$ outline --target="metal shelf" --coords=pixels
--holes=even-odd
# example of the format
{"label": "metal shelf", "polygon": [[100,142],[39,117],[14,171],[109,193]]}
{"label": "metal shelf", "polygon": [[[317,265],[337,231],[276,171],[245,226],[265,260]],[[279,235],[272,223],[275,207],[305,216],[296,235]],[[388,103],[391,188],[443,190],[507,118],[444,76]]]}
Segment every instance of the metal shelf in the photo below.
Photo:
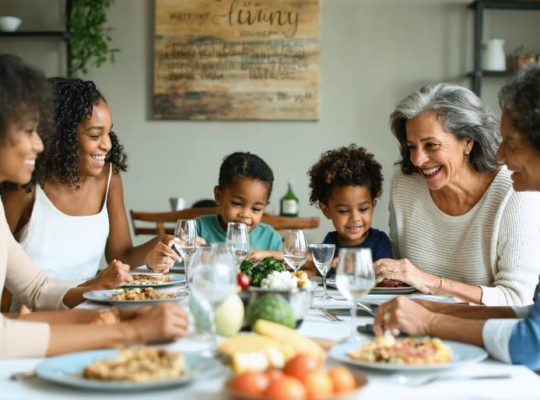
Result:
{"label": "metal shelf", "polygon": [[477,5],[477,3],[482,3],[483,7],[487,9],[496,9],[519,10],[536,10],[540,9],[540,1],[536,0],[524,1],[500,0],[476,0],[469,5],[470,8],[475,8]]}
{"label": "metal shelf", "polygon": [[16,31],[14,32],[0,32],[0,37],[39,37],[43,36],[44,37],[58,37],[66,39],[70,36],[69,32],[65,31]]}

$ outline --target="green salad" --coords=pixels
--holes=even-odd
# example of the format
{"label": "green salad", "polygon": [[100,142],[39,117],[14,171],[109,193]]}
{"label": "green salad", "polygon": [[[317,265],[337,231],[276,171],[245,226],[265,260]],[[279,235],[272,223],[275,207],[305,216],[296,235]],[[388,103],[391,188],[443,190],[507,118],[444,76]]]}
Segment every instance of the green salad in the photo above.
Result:
{"label": "green salad", "polygon": [[240,272],[241,272],[248,276],[252,286],[260,287],[263,279],[265,279],[268,275],[274,271],[284,271],[286,270],[284,262],[275,259],[270,257],[264,259],[260,261],[255,261],[245,260],[241,263],[240,268]]}

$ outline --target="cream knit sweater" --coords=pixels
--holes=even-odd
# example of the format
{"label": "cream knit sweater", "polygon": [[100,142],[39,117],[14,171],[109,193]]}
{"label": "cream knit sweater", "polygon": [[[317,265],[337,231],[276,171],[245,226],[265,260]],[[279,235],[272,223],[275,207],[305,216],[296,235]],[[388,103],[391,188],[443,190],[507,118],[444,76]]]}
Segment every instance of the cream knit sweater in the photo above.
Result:
{"label": "cream knit sweater", "polygon": [[513,190],[509,171],[504,167],[497,175],[480,201],[466,214],[459,216],[450,216],[442,212],[433,201],[426,183],[419,174],[405,175],[397,169],[391,183],[390,220],[390,234],[394,256],[398,258],[407,258],[418,268],[427,273],[482,287],[482,304],[493,306],[502,305],[524,305],[532,303],[534,290],[540,273],[540,192],[517,192]]}

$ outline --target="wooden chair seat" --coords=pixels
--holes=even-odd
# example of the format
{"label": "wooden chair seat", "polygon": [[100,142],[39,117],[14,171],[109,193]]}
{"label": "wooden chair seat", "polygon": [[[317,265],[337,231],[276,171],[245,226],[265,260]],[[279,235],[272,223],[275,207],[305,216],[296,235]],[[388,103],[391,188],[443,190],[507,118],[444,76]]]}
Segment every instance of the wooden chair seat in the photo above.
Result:
{"label": "wooden chair seat", "polygon": [[[196,218],[203,215],[210,215],[218,213],[216,208],[191,208],[182,210],[163,212],[150,212],[129,210],[133,229],[135,235],[153,235],[174,234],[175,223],[179,219],[189,219]],[[320,222],[319,217],[287,217],[264,214],[262,218],[261,222],[271,225],[275,229],[279,231],[289,229],[314,229],[319,227]]]}

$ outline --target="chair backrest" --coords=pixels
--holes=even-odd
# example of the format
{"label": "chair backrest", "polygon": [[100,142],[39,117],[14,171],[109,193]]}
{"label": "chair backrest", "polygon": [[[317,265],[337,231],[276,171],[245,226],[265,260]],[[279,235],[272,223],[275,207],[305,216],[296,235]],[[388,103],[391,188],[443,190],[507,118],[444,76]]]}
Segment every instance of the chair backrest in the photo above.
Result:
{"label": "chair backrest", "polygon": [[217,214],[217,208],[201,208],[199,207],[167,212],[151,212],[130,210],[131,219],[133,230],[135,235],[153,235],[174,234],[175,223],[179,219],[192,219],[204,215]]}
{"label": "chair backrest", "polygon": [[280,216],[274,215],[264,214],[261,221],[262,222],[273,226],[273,228],[279,231],[289,229],[315,229],[319,227],[320,223],[319,217],[290,217]]}
{"label": "chair backrest", "polygon": [[[181,210],[168,212],[152,212],[136,211],[130,210],[130,214],[134,233],[136,235],[153,235],[174,234],[174,230],[175,224],[178,219],[190,219],[205,215],[217,214],[217,208],[191,208]],[[287,217],[264,214],[261,221],[272,226],[278,231],[288,229],[314,229],[319,227],[320,222],[319,217]]]}

